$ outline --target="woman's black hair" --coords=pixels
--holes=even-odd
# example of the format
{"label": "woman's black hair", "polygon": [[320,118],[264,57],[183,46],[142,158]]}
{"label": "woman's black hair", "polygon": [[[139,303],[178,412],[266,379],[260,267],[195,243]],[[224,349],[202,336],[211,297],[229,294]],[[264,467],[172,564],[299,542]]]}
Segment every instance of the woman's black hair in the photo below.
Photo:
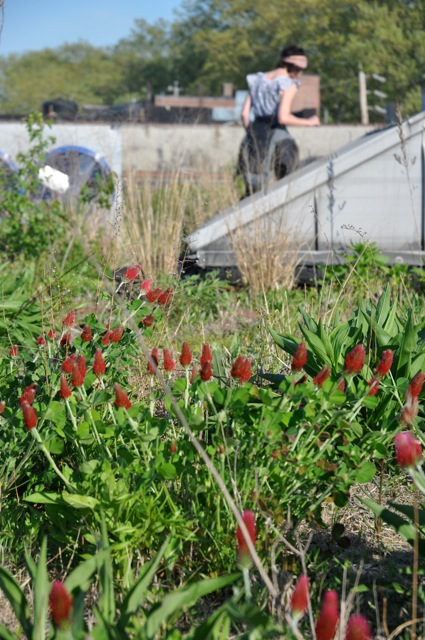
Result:
{"label": "woman's black hair", "polygon": [[306,55],[305,50],[302,48],[295,45],[290,45],[282,49],[279,59],[277,63],[277,68],[286,68],[289,73],[302,71],[301,68],[291,63],[285,62],[284,59],[293,55]]}

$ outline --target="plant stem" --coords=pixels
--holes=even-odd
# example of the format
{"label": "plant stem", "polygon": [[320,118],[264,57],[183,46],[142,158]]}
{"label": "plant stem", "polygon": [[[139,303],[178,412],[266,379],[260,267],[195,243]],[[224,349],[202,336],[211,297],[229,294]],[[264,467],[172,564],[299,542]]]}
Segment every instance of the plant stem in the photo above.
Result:
{"label": "plant stem", "polygon": [[245,592],[246,597],[247,601],[251,601],[252,597],[252,596],[249,573],[249,568],[243,566],[242,571],[244,584]]}
{"label": "plant stem", "polygon": [[36,427],[31,429],[31,434],[39,446],[39,447],[46,457],[57,475],[64,483],[67,488],[72,491],[76,491],[74,487],[65,477],[62,473],[57,466],[50,453],[47,449]]}
{"label": "plant stem", "polygon": [[418,595],[418,572],[419,550],[419,521],[418,498],[418,490],[416,486],[414,489],[413,505],[415,534],[413,549],[412,587],[412,621],[411,636],[412,640],[415,640],[416,636],[417,601]]}

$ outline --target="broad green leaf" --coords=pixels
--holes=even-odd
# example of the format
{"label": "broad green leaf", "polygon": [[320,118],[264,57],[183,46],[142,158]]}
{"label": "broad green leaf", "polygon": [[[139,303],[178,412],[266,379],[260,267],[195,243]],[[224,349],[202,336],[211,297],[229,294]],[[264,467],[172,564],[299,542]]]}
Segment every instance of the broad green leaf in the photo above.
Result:
{"label": "broad green leaf", "polygon": [[112,624],[115,619],[116,612],[114,591],[113,578],[113,571],[108,534],[104,515],[102,512],[101,521],[101,539],[102,549],[106,552],[103,558],[98,558],[99,561],[98,565],[100,589],[100,595],[98,603],[98,608],[102,615],[108,623]]}
{"label": "broad green leaf", "polygon": [[164,596],[158,607],[149,615],[145,624],[144,633],[147,640],[153,640],[160,627],[174,614],[182,609],[192,606],[201,598],[230,584],[240,578],[240,573],[214,578],[206,579],[191,585],[180,588]]}
{"label": "broad green leaf", "polygon": [[307,343],[314,355],[319,361],[319,367],[321,368],[323,364],[332,365],[332,359],[328,357],[325,346],[322,341],[317,335],[306,328],[301,326],[300,328]]}
{"label": "broad green leaf", "polygon": [[101,549],[96,552],[96,554],[90,557],[82,563],[77,566],[67,577],[64,582],[66,587],[71,594],[77,588],[83,591],[86,591],[90,584],[92,576],[98,569],[99,565],[107,554],[105,550]]}
{"label": "broad green leaf", "polygon": [[379,397],[375,396],[365,396],[362,401],[364,406],[367,408],[371,409],[375,409],[378,405],[380,401]]}
{"label": "broad green leaf", "polygon": [[319,320],[318,331],[319,337],[321,341],[324,346],[326,353],[332,366],[335,366],[336,362],[335,361],[335,353],[332,344],[328,335],[327,334],[325,329],[323,325],[322,319]]}
{"label": "broad green leaf", "polygon": [[356,481],[360,483],[366,483],[370,481],[374,476],[376,472],[376,466],[371,462],[365,460],[360,466],[356,474]]}
{"label": "broad green leaf", "polygon": [[376,322],[379,326],[383,327],[385,322],[392,307],[396,308],[396,304],[391,304],[391,288],[389,284],[387,284],[383,292],[379,298],[378,302],[376,306]]}
{"label": "broad green leaf", "polygon": [[301,316],[308,330],[314,333],[317,333],[319,327],[315,320],[307,313],[303,307],[299,307],[298,309]]}
{"label": "broad green leaf", "polygon": [[288,353],[293,356],[298,348],[298,342],[294,338],[283,335],[277,334],[271,326],[268,326],[268,330],[274,341],[276,345]]}
{"label": "broad green leaf", "polygon": [[46,625],[48,606],[48,600],[50,585],[47,574],[47,541],[45,537],[42,543],[38,561],[34,584],[34,598],[33,613],[34,619],[33,640],[44,640],[46,635]]}
{"label": "broad green leaf", "polygon": [[16,634],[9,631],[4,625],[0,623],[0,640],[16,640]]}
{"label": "broad green leaf", "polygon": [[16,580],[13,577],[7,570],[0,566],[0,588],[9,602],[19,622],[23,632],[28,640],[33,640],[33,626],[30,619],[30,610],[24,594]]}
{"label": "broad green leaf", "polygon": [[[413,523],[415,516],[415,511],[412,505],[401,504],[392,502],[389,504],[392,508],[407,516]],[[425,509],[418,509],[418,521],[421,526],[425,526]]]}
{"label": "broad green leaf", "polygon": [[329,337],[331,342],[333,346],[335,357],[335,366],[342,365],[343,361],[343,353],[346,348],[347,340],[350,330],[348,323],[344,323],[339,325],[333,329]]}
{"label": "broad green leaf", "polygon": [[167,480],[173,480],[175,479],[177,475],[177,471],[175,466],[171,463],[164,463],[160,465],[157,468],[158,473]]}
{"label": "broad green leaf", "polygon": [[269,373],[261,374],[260,372],[259,377],[273,383],[276,386],[278,386],[288,377],[282,374],[267,374]]}
{"label": "broad green leaf", "polygon": [[31,502],[38,504],[59,504],[57,503],[63,504],[64,502],[62,498],[61,494],[56,493],[52,492],[36,492],[28,496],[24,497],[24,501]]}
{"label": "broad green leaf", "polygon": [[150,585],[163,557],[168,555],[173,545],[170,541],[170,538],[167,538],[162,545],[157,554],[155,559],[147,563],[141,568],[139,577],[131,588],[127,593],[120,608],[120,615],[117,626],[124,631],[126,629],[132,615],[136,613],[139,607],[143,605],[147,594],[147,590]]}
{"label": "broad green leaf", "polygon": [[91,509],[95,509],[99,503],[99,500],[93,497],[84,495],[73,494],[63,491],[62,496],[63,500],[68,504],[77,509],[83,509],[87,508]]}
{"label": "broad green leaf", "polygon": [[413,323],[412,312],[409,308],[408,317],[403,331],[402,338],[398,352],[397,367],[396,374],[410,377],[410,362],[417,343],[417,332]]}

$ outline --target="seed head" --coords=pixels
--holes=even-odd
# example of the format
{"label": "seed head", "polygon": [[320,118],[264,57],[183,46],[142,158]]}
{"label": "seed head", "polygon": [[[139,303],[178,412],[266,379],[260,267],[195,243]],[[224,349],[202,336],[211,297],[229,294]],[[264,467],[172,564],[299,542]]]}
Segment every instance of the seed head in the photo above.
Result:
{"label": "seed head", "polygon": [[179,359],[181,365],[185,368],[189,367],[192,361],[192,354],[190,350],[189,344],[187,342],[183,342],[182,347],[181,353]]}
{"label": "seed head", "polygon": [[86,324],[83,328],[82,332],[80,336],[83,341],[87,342],[91,342],[93,337],[92,330],[90,326]]}
{"label": "seed head", "polygon": [[372,635],[370,627],[368,622],[362,615],[358,614],[353,614],[350,618],[348,622],[346,634],[346,640],[372,640]]}
{"label": "seed head", "polygon": [[395,442],[396,462],[402,467],[414,467],[422,458],[422,448],[420,443],[411,431],[397,433],[394,440]]}
{"label": "seed head", "polygon": [[55,625],[59,626],[70,621],[70,619],[72,608],[73,600],[71,596],[68,592],[64,584],[58,580],[55,580],[52,585],[49,597],[49,604],[53,620]]}
{"label": "seed head", "polygon": [[25,426],[28,431],[36,427],[37,423],[37,416],[33,407],[27,403],[23,403],[21,406],[23,414],[24,422]]}
{"label": "seed head", "polygon": [[293,592],[291,599],[291,603],[290,607],[293,615],[298,618],[302,617],[306,611],[308,607],[309,597],[309,581],[307,575],[301,575],[298,579]]}
{"label": "seed head", "polygon": [[100,348],[98,348],[95,352],[93,364],[93,371],[96,376],[96,377],[100,378],[105,374],[106,370],[106,365],[102,352]]}
{"label": "seed head", "polygon": [[347,354],[345,358],[345,369],[347,373],[352,374],[358,374],[362,369],[365,361],[366,353],[363,345],[359,344],[354,347],[354,349]]}
{"label": "seed head", "polygon": [[76,317],[76,313],[74,310],[70,310],[63,320],[62,325],[65,328],[70,328],[74,326]]}
{"label": "seed head", "polygon": [[[238,524],[236,532],[237,546],[238,560],[240,565],[244,567],[249,567],[252,562],[250,552],[241,528]],[[255,544],[256,536],[256,527],[254,514],[249,510],[245,510],[242,515],[243,521],[248,531],[249,536],[253,544]]]}
{"label": "seed head", "polygon": [[116,407],[123,407],[127,409],[129,409],[132,405],[127,395],[119,383],[114,383],[115,397],[115,401],[114,403]]}
{"label": "seed head", "polygon": [[307,350],[305,342],[301,342],[298,346],[296,351],[292,359],[292,371],[295,372],[302,370],[307,362]]}
{"label": "seed head", "polygon": [[388,374],[391,368],[393,360],[394,354],[392,350],[388,349],[383,352],[380,360],[375,370],[375,377],[380,378]]}

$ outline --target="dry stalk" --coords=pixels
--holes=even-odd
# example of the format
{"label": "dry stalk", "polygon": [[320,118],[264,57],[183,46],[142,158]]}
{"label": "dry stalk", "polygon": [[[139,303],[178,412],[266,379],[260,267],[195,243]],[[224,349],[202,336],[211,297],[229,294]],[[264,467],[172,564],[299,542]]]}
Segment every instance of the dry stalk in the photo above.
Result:
{"label": "dry stalk", "polygon": [[295,270],[300,261],[298,250],[301,242],[297,241],[299,234],[297,229],[289,227],[285,221],[283,214],[278,220],[269,216],[255,216],[250,225],[243,225],[242,220],[234,230],[228,229],[238,269],[244,281],[254,292],[263,292],[281,287],[291,290],[295,281]]}

